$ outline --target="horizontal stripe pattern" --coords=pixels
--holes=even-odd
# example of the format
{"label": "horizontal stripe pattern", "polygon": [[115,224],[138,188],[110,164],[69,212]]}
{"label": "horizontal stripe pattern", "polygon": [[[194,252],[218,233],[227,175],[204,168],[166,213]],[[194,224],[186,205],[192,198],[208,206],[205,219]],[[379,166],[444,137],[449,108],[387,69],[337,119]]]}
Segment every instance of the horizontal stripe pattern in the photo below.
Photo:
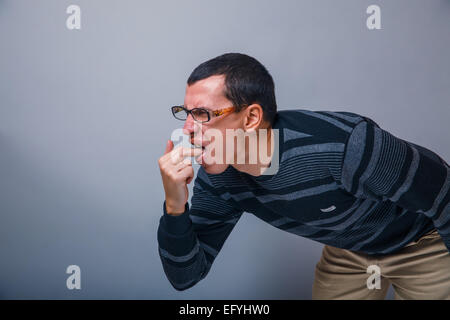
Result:
{"label": "horizontal stripe pattern", "polygon": [[186,213],[176,218],[178,222],[185,221],[186,226],[177,233],[173,225],[169,234],[167,223],[174,223],[162,216],[158,230],[159,253],[166,276],[175,289],[184,290],[194,285],[206,276],[225,242],[244,212],[249,212],[278,229],[336,247],[364,252],[368,254],[382,254],[394,252],[433,228],[437,228],[449,249],[450,220],[449,203],[450,173],[448,164],[437,154],[423,147],[399,138],[381,128],[371,119],[355,113],[342,111],[313,111],[301,109],[293,111],[279,111],[273,128],[280,129],[280,164],[278,172],[271,176],[254,177],[236,170],[230,165],[222,174],[208,175],[201,166],[194,183],[191,205]]}

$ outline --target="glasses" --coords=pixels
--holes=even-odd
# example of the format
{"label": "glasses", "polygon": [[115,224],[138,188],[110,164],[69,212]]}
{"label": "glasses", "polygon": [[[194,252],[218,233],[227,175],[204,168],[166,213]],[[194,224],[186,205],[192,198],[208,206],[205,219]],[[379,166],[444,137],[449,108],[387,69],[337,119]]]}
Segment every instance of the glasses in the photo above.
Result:
{"label": "glasses", "polygon": [[175,118],[179,120],[186,120],[190,113],[195,121],[202,123],[210,121],[212,117],[217,117],[234,111],[235,107],[234,106],[226,108],[215,110],[208,110],[204,108],[194,108],[190,110],[186,109],[184,105],[179,106],[175,106],[171,107],[172,113]]}

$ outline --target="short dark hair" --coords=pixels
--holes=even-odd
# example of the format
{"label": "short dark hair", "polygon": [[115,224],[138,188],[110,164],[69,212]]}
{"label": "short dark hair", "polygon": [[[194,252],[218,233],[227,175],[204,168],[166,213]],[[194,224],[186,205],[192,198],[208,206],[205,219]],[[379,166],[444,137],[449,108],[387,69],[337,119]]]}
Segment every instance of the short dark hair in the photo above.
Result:
{"label": "short dark hair", "polygon": [[202,63],[194,69],[187,81],[188,86],[196,82],[214,75],[225,75],[225,90],[224,95],[233,103],[236,108],[236,112],[241,111],[244,107],[253,103],[258,103],[263,108],[263,119],[273,125],[277,111],[274,83],[272,77],[264,66],[254,58],[244,54],[238,53],[226,53]]}

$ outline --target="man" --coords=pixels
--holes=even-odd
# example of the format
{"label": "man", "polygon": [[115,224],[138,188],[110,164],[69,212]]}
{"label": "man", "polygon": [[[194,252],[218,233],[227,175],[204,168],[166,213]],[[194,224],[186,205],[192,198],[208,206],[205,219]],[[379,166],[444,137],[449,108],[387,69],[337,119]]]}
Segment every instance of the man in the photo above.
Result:
{"label": "man", "polygon": [[[324,243],[322,257],[316,267],[312,299],[383,299],[391,282],[398,299],[450,299],[450,167],[440,156],[425,148],[397,137],[382,129],[370,118],[351,112],[312,111],[308,110],[277,111],[273,80],[265,67],[253,58],[243,54],[229,53],[204,62],[193,71],[187,82],[184,105],[171,108],[175,117],[185,121],[183,131],[197,148],[175,147],[168,141],[165,153],[159,161],[165,196],[158,232],[159,252],[165,273],[173,287],[178,290],[188,289],[206,276],[225,241],[244,212],[249,212],[277,228]],[[224,161],[206,161],[210,141],[196,138],[210,128],[226,135],[226,129],[256,132],[263,128],[269,131],[266,141],[272,164],[263,163],[259,156],[256,163],[239,163],[235,160],[239,154],[248,160],[252,154],[247,144],[243,151],[223,155]],[[194,179],[191,156],[202,162],[195,180],[190,208],[187,185]],[[379,270],[379,282],[370,283],[368,270]],[[279,166],[274,174],[265,174],[273,164]],[[272,139],[274,130],[279,132],[278,139]]]}

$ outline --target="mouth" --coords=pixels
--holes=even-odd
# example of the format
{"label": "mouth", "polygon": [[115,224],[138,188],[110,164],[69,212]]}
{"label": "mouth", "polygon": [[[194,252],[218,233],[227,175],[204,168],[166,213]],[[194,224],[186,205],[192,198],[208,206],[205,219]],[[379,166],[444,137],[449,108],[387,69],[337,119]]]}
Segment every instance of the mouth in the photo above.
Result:
{"label": "mouth", "polygon": [[202,149],[202,153],[194,159],[198,162],[196,163],[203,164],[204,154],[205,156],[205,150],[206,146],[201,144],[195,143],[192,140],[191,143],[193,147],[193,148]]}
{"label": "mouth", "polygon": [[202,148],[200,149],[205,150],[205,146],[202,146],[204,145],[197,143],[193,143],[195,142],[191,141],[191,145],[195,148],[200,148],[198,149]]}

